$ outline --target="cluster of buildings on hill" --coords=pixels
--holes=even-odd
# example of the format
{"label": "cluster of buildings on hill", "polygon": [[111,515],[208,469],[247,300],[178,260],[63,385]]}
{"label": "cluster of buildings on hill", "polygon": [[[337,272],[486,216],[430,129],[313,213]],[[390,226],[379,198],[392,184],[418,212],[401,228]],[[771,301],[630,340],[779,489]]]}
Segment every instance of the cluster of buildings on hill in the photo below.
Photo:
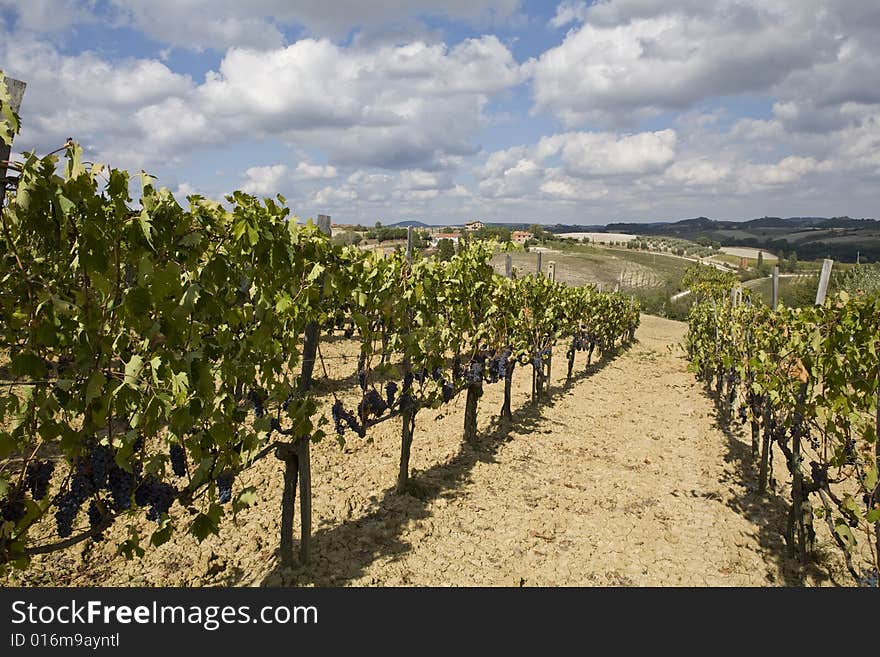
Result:
{"label": "cluster of buildings on hill", "polygon": [[[465,224],[462,228],[454,227],[448,227],[444,229],[432,229],[423,225],[426,231],[421,228],[414,229],[424,233],[430,232],[430,246],[436,248],[440,240],[447,239],[456,244],[464,235],[481,231],[491,227],[478,220],[474,220]],[[532,232],[524,230],[512,230],[509,238],[516,244],[523,245],[534,236]],[[330,224],[333,234],[351,233],[352,226],[346,224]],[[329,218],[322,215],[318,217],[329,222]],[[442,232],[432,232],[438,230]],[[358,228],[363,230],[362,226]]]}
{"label": "cluster of buildings on hill", "polygon": [[[431,237],[432,246],[436,246],[437,242],[442,239],[448,239],[456,243],[461,238],[463,233],[477,232],[487,227],[482,221],[472,221],[465,224],[463,230],[458,231],[434,233]],[[511,240],[516,243],[521,245],[533,237],[532,232],[520,230],[511,231]]]}

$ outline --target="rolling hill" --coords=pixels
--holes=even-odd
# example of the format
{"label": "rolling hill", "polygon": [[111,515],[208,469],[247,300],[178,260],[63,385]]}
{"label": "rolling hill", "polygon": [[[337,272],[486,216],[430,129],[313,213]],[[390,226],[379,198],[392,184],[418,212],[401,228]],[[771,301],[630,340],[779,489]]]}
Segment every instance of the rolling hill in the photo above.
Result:
{"label": "rolling hill", "polygon": [[[702,239],[718,242],[724,246],[741,246],[759,248],[778,254],[790,255],[794,250],[801,261],[828,257],[845,262],[855,262],[858,256],[861,262],[880,262],[880,221],[872,219],[805,217],[765,217],[744,221],[718,221],[703,216],[674,222],[632,223],[611,223],[600,230],[643,235],[663,235],[698,241]],[[580,226],[557,225],[547,228],[554,233],[571,232],[586,229]]]}

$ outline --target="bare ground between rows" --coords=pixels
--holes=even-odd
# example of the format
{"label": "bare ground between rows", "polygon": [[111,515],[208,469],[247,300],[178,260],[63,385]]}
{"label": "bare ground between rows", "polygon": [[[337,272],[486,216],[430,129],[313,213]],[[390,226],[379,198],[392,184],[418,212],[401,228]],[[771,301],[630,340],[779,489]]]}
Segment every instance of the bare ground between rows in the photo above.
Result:
{"label": "bare ground between rows", "polygon": [[[831,550],[820,532],[821,558],[802,574],[786,559],[782,537],[785,487],[760,496],[753,489],[750,448],[740,430],[719,425],[712,399],[688,371],[679,345],[687,326],[644,314],[635,344],[616,357],[585,368],[584,354],[578,354],[575,380],[566,386],[563,348],[555,354],[549,400],[537,407],[529,404],[529,368],[516,369],[513,394],[514,419],[509,429],[497,423],[503,392],[500,385],[487,386],[480,404],[479,440],[473,445],[461,442],[464,396],[443,409],[419,412],[412,457],[412,487],[407,495],[394,494],[401,423],[390,421],[371,430],[371,441],[351,439],[342,450],[330,439],[312,448],[315,523],[311,562],[282,570],[276,557],[282,472],[277,462],[266,461],[245,474],[237,484],[257,486],[258,505],[224,521],[221,534],[200,544],[185,534],[131,562],[115,555],[115,543],[126,536],[125,527],[116,528],[105,543],[36,559],[31,570],[8,578],[7,584],[50,585],[107,585],[530,586],[625,585],[646,586],[750,586],[847,583]],[[355,373],[355,348],[352,342],[332,341],[322,345],[333,389],[352,407],[355,390],[340,385]]]}

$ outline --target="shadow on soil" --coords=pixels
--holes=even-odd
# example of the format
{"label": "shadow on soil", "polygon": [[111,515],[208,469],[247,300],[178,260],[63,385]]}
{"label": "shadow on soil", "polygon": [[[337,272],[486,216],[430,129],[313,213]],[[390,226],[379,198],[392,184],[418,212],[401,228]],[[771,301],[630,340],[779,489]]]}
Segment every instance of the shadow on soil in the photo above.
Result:
{"label": "shadow on soil", "polygon": [[[372,511],[362,516],[345,520],[331,527],[317,529],[312,537],[310,562],[284,569],[276,557],[272,567],[261,583],[265,586],[293,585],[342,586],[361,577],[369,565],[378,560],[387,559],[394,560],[410,550],[410,544],[399,538],[409,523],[429,518],[431,501],[442,498],[453,499],[461,494],[460,487],[467,482],[476,462],[494,463],[499,446],[511,439],[510,432],[515,429],[519,433],[535,432],[546,419],[543,413],[574,385],[602,370],[627,348],[623,348],[574,373],[571,380],[549,387],[540,404],[528,403],[514,411],[510,423],[495,417],[487,431],[480,434],[474,443],[462,442],[458,453],[449,460],[422,471],[412,471],[408,493],[400,495],[392,488],[386,489]],[[245,574],[232,572],[222,585],[235,585]],[[520,367],[520,376],[529,375],[528,368]],[[428,421],[428,413],[422,412],[421,421]],[[415,440],[418,440],[418,421],[417,417]]]}
{"label": "shadow on soil", "polygon": [[[702,392],[713,401],[716,411],[713,425],[725,435],[727,452],[724,457],[726,462],[734,464],[736,475],[727,475],[733,491],[745,485],[745,493],[733,497],[727,505],[757,527],[756,538],[764,551],[765,560],[776,568],[776,576],[768,575],[768,585],[783,584],[789,586],[804,586],[808,581],[816,584],[827,583],[841,585],[829,568],[823,563],[821,550],[816,552],[813,559],[804,565],[788,554],[788,546],[784,535],[789,507],[787,487],[776,481],[774,475],[782,471],[787,478],[787,468],[777,460],[770,473],[770,480],[766,492],[758,492],[758,456],[752,454],[750,435],[744,438],[735,420],[731,421],[720,396],[707,385]],[[776,459],[785,458],[777,452]]]}

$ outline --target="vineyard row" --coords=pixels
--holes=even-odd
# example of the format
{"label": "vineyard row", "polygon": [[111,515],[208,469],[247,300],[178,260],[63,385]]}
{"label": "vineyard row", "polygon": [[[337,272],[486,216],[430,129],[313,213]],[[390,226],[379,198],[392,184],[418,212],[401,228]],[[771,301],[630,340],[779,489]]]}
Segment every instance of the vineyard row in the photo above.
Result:
{"label": "vineyard row", "polygon": [[[0,567],[26,567],[32,556],[101,538],[115,520],[129,519],[129,533],[118,549],[129,558],[170,540],[175,530],[185,529],[201,540],[219,531],[224,514],[240,512],[255,501],[258,491],[237,485],[239,473],[271,454],[282,460],[285,474],[281,514],[281,559],[293,559],[294,503],[300,489],[301,559],[307,559],[311,526],[310,444],[325,438],[328,424],[341,442],[349,431],[365,436],[371,426],[393,418],[402,421],[399,490],[407,490],[410,452],[418,412],[466,394],[464,439],[475,438],[477,405],[484,385],[498,382],[506,386],[501,418],[510,421],[510,383],[517,367],[530,366],[535,403],[544,396],[554,344],[565,341],[570,377],[577,351],[607,355],[632,339],[639,320],[638,304],[623,295],[569,287],[542,276],[508,278],[497,275],[490,264],[491,247],[475,243],[445,263],[431,257],[410,261],[400,253],[383,258],[356,248],[335,245],[312,224],[292,219],[282,197],[260,200],[237,191],[222,204],[193,195],[186,210],[142,173],[140,207],[133,210],[128,173],[83,161],[80,147],[71,143],[63,150],[64,158],[30,156],[12,168],[18,176],[0,218]],[[357,379],[361,394],[355,409],[336,399],[329,419],[320,414],[312,388],[313,370],[321,364],[320,338],[337,329],[360,343]],[[142,538],[136,521],[142,513],[156,526]],[[176,503],[190,513],[169,513]]]}
{"label": "vineyard row", "polygon": [[740,422],[750,425],[752,454],[758,465],[758,490],[763,493],[773,479],[773,451],[781,452],[792,487],[785,533],[789,552],[804,564],[815,550],[815,519],[826,523],[853,579],[862,585],[877,586],[880,545],[880,488],[878,484],[880,399],[880,295],[850,295],[842,293],[820,305],[798,309],[752,304],[747,297],[743,304],[729,291],[736,282],[721,272],[698,271],[689,282],[702,298],[691,310],[687,346],[693,369],[699,378],[713,386],[727,418],[732,421],[735,408]]}

